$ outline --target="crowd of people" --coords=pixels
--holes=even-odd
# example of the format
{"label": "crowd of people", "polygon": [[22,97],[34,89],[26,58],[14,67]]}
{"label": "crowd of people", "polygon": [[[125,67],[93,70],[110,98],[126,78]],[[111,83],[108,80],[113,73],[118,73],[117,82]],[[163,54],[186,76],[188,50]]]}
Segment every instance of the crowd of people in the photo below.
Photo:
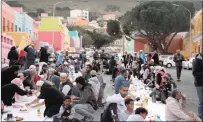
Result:
{"label": "crowd of people", "polygon": [[[165,119],[168,121],[176,121],[180,120],[189,121],[197,121],[197,117],[194,113],[186,114],[182,108],[187,97],[177,89],[177,85],[175,81],[165,68],[159,65],[159,56],[156,51],[152,54],[145,55],[142,49],[139,53],[131,54],[124,53],[121,60],[119,59],[117,54],[109,58],[105,55],[103,50],[100,54],[96,51],[93,56],[93,62],[87,63],[86,52],[82,52],[79,57],[75,58],[76,57],[69,56],[68,52],[61,51],[60,53],[48,52],[49,45],[46,45],[38,51],[34,48],[34,43],[26,47],[18,53],[16,47],[12,47],[8,55],[8,59],[10,60],[9,65],[6,64],[2,64],[2,101],[4,105],[11,106],[15,101],[23,102],[25,95],[30,95],[35,94],[39,96],[31,102],[26,104],[26,106],[33,107],[45,105],[46,108],[44,112],[44,117],[53,117],[55,121],[61,120],[82,121],[93,121],[95,112],[99,107],[103,107],[106,105],[103,101],[105,88],[106,84],[103,79],[103,74],[108,75],[112,75],[113,88],[115,94],[106,99],[107,106],[101,116],[101,122],[126,121],[144,121],[148,113],[147,109],[143,107],[140,107],[134,110],[134,99],[128,96],[130,85],[139,80],[152,90],[150,95],[153,101],[160,101],[164,104],[166,104],[165,115]],[[202,120],[202,95],[201,91],[203,78],[203,53],[199,53],[196,57],[193,68],[193,74],[195,78],[195,85],[197,89],[199,101],[198,114]],[[178,50],[177,53],[174,57],[174,61],[176,62],[177,70],[177,80],[180,81],[183,57]],[[76,113],[84,117],[82,120],[78,120]],[[43,98],[44,102],[38,102]]]}

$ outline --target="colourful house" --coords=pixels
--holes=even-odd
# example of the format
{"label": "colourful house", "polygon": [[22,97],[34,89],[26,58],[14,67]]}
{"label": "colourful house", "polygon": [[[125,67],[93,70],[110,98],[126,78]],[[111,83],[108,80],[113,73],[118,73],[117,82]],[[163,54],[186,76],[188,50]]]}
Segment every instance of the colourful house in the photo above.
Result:
{"label": "colourful house", "polygon": [[54,17],[45,17],[41,19],[41,22],[38,28],[39,31],[54,31],[52,30],[57,31],[63,31],[62,22],[61,24],[60,18],[56,17],[52,18]]}
{"label": "colourful house", "polygon": [[60,31],[54,31],[54,42],[53,39],[53,32],[51,31],[39,31],[38,34],[38,40],[36,42],[36,48],[40,49],[39,48],[40,41],[41,42],[48,42],[51,46],[53,42],[53,44],[54,50],[57,51],[61,50],[63,49],[64,41],[64,33]]}
{"label": "colourful house", "polygon": [[2,63],[9,63],[9,59],[8,61],[7,56],[12,46],[15,46],[15,43],[12,37],[4,33],[2,33],[1,36],[1,42],[2,46],[1,44],[2,52],[1,54],[2,58]]}
{"label": "colourful house", "polygon": [[70,31],[68,32],[70,39],[70,47],[80,48],[81,44],[81,39],[80,39],[78,31]]}
{"label": "colourful house", "polygon": [[202,48],[203,44],[202,33],[202,8],[201,10],[197,12],[193,19],[193,23],[194,27],[193,32],[193,42],[192,49],[192,53],[199,53]]}
{"label": "colourful house", "polygon": [[14,24],[15,22],[15,14],[13,9],[9,5],[2,1],[2,23],[1,28],[2,26],[2,32],[14,32],[15,30]]}
{"label": "colourful house", "polygon": [[32,37],[33,31],[33,19],[28,15],[24,12],[22,13],[21,13],[24,17],[24,23],[23,32],[25,32],[29,34],[30,38]]}
{"label": "colourful house", "polygon": [[16,11],[14,12],[15,14],[15,24],[14,22],[15,26],[15,32],[22,32],[24,27],[24,16],[20,13]]}
{"label": "colourful house", "polygon": [[38,23],[34,20],[33,19],[32,28],[32,33],[33,31],[32,38],[30,38],[34,41],[38,39],[38,25],[39,27]]}
{"label": "colourful house", "polygon": [[88,21],[86,20],[77,20],[75,23],[76,26],[88,26]]}
{"label": "colourful house", "polygon": [[25,47],[31,43],[31,40],[29,36],[26,32],[6,32],[6,34],[11,36],[13,39],[15,43],[15,45],[19,47],[19,50],[21,50],[25,48]]}

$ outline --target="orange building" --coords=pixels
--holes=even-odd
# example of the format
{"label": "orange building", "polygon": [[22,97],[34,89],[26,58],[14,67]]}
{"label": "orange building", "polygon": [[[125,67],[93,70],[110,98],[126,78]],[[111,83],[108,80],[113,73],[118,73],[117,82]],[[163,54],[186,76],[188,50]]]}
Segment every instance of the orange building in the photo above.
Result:
{"label": "orange building", "polygon": [[75,23],[76,26],[88,26],[88,21],[86,20],[77,20]]}
{"label": "orange building", "polygon": [[202,43],[203,39],[202,41],[202,8],[201,10],[197,12],[193,19],[193,23],[194,27],[193,32],[193,38],[192,53],[194,54],[199,53],[202,48],[203,44]]}

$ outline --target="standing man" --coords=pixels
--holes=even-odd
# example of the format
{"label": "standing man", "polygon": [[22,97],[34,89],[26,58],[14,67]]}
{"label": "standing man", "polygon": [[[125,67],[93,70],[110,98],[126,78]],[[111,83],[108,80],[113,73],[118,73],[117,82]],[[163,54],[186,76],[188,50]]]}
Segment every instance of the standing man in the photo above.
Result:
{"label": "standing man", "polygon": [[27,55],[26,60],[27,58],[25,69],[27,69],[31,66],[29,65],[34,65],[35,61],[35,59],[37,55],[36,56],[37,52],[35,48],[34,50],[34,45],[32,42],[32,44],[25,47],[24,50],[26,53],[27,51]]}
{"label": "standing man", "polygon": [[40,62],[44,62],[48,63],[48,58],[50,55],[47,51],[49,47],[48,43],[47,45],[46,43],[44,47],[41,47],[39,54],[41,55],[39,55],[40,61]]}
{"label": "standing man", "polygon": [[155,49],[154,54],[152,58],[154,61],[154,63],[156,66],[159,65],[159,56],[156,50]]}
{"label": "standing man", "polygon": [[146,58],[144,52],[143,54],[143,50],[140,50],[139,58],[140,60],[140,64],[144,64],[146,62]]}
{"label": "standing man", "polygon": [[192,70],[193,70],[192,72],[195,79],[195,82],[194,83],[196,88],[199,101],[198,110],[198,115],[202,120],[202,90],[203,86],[202,88],[203,80],[203,51],[202,49],[201,53],[196,56],[194,61],[193,62],[193,66]]}
{"label": "standing man", "polygon": [[125,52],[123,56],[122,55],[123,61],[125,68],[127,68],[127,62],[128,64],[127,57],[127,52]]}
{"label": "standing man", "polygon": [[178,49],[176,54],[174,56],[173,61],[175,62],[177,75],[177,81],[180,82],[181,80],[180,79],[182,68],[182,61],[184,61],[185,60],[183,55],[181,53],[180,55],[180,50]]}

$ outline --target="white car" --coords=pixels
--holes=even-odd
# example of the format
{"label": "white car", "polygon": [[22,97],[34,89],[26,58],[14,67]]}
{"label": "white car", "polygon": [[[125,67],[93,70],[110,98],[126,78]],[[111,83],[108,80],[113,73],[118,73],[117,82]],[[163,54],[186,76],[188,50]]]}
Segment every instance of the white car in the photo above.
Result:
{"label": "white car", "polygon": [[196,57],[192,57],[190,58],[186,61],[183,61],[183,68],[185,69],[189,69],[187,70],[192,69],[192,65],[193,61],[195,58]]}
{"label": "white car", "polygon": [[175,56],[169,56],[163,61],[163,65],[167,67],[168,68],[174,67],[175,66],[175,62],[173,61],[173,57]]}
{"label": "white car", "polygon": [[172,55],[159,55],[159,64],[161,65],[165,65],[163,63],[165,59],[166,59],[170,56],[174,56]]}

